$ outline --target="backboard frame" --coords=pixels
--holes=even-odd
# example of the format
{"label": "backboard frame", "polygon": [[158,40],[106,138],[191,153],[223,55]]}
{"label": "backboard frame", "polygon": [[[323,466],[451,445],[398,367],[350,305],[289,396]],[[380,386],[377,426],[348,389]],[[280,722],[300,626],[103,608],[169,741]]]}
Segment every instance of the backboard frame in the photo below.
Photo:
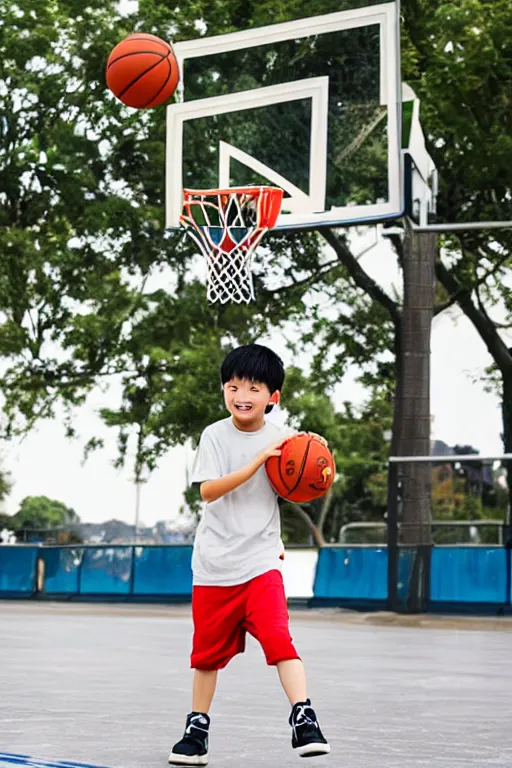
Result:
{"label": "backboard frame", "polygon": [[[301,80],[187,102],[183,98],[186,81],[180,84],[180,101],[167,106],[166,187],[166,228],[178,228],[184,187],[182,166],[184,125],[187,120],[214,115],[216,111],[233,112],[269,104],[268,98],[286,102],[304,97],[312,100],[309,163],[310,175],[308,196],[296,188],[289,211],[280,215],[275,229],[285,230],[368,223],[398,218],[403,214],[404,206],[402,183],[401,122],[401,98],[398,7],[393,1],[354,9],[231,33],[176,43],[173,48],[183,75],[186,59],[212,55],[325,33],[378,24],[380,33],[380,104],[387,107],[388,133],[388,200],[372,204],[334,207],[329,210],[320,210],[325,201],[325,184],[327,143],[322,139],[326,133],[326,106],[328,75]],[[257,170],[254,159],[244,155],[243,150],[220,142],[219,187],[229,186],[229,162],[231,157],[248,160],[253,169]],[[275,173],[266,175],[269,182],[281,186],[290,194],[290,183]],[[321,136],[322,142],[313,141],[313,136]]]}

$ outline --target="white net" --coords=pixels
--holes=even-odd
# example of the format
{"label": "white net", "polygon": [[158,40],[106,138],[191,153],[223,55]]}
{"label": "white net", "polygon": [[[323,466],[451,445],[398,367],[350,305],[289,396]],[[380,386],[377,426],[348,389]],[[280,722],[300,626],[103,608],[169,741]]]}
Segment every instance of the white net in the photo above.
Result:
{"label": "white net", "polygon": [[[257,242],[249,243],[246,235],[246,241],[235,245],[229,252],[222,250],[208,236],[212,233],[205,234],[205,239],[200,238],[194,230],[189,233],[199,246],[206,260],[207,272],[207,300],[213,303],[218,302],[223,304],[230,301],[237,303],[248,303],[254,300],[254,292],[251,265],[252,255],[261,237],[257,238]],[[205,240],[209,242],[205,246]]]}
{"label": "white net", "polygon": [[278,215],[282,198],[282,190],[271,188],[257,187],[253,188],[234,188],[226,190],[209,190],[203,191],[185,190],[184,208],[181,221],[202,252],[207,266],[207,299],[211,302],[226,303],[230,301],[238,304],[251,302],[255,299],[251,266],[252,256],[266,231],[273,226]]}

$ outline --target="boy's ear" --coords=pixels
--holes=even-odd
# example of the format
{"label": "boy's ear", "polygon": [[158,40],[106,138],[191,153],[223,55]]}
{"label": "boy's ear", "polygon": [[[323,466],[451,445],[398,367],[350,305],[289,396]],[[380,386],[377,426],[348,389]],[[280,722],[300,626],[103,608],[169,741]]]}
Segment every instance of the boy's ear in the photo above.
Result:
{"label": "boy's ear", "polygon": [[280,393],[277,389],[271,396],[269,403],[265,409],[265,414],[267,414],[271,413],[275,405],[279,404],[280,400]]}

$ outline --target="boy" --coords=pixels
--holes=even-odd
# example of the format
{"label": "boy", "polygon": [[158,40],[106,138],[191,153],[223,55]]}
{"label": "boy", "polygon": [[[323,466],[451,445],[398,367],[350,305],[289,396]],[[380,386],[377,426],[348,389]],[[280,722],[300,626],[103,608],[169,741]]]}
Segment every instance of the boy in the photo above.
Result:
{"label": "boy", "polygon": [[330,748],[321,731],[307,694],[304,668],[289,634],[287,607],[280,567],[283,552],[277,498],[267,478],[264,465],[268,457],[280,455],[279,446],[284,438],[283,430],[264,419],[279,400],[285,375],[282,360],[265,346],[253,344],[237,348],[222,362],[221,373],[225,404],[231,416],[209,426],[202,434],[193,472],[193,482],[200,483],[200,493],[207,506],[196,533],[192,563],[193,583],[192,607],[194,631],[191,665],[194,671],[192,712],[187,716],[185,733],[169,754],[169,763],[176,765],[206,765],[208,761],[209,711],[215,690],[218,670],[226,666],[235,655],[244,651],[246,631],[250,632],[261,644],[268,664],[276,666],[281,683],[292,707],[289,723],[292,727],[292,747],[303,757],[328,753]]}

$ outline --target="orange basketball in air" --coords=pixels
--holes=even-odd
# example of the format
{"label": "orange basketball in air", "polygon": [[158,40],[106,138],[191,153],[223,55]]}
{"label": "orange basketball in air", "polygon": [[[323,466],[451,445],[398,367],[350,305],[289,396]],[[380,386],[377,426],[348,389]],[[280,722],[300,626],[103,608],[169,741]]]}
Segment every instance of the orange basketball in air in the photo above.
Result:
{"label": "orange basketball in air", "polygon": [[171,98],[175,91],[179,80],[179,71],[178,64],[171,45],[154,35],[143,33],[135,33],[128,36],[113,49],[109,56],[106,67],[106,81],[109,88],[119,100],[128,106],[141,109],[159,106]]}
{"label": "orange basketball in air", "polygon": [[303,433],[291,437],[284,442],[281,448],[281,457],[270,457],[266,462],[266,471],[270,482],[276,493],[284,499],[296,502],[306,502],[311,501],[324,495],[333,483],[335,475],[335,464],[333,456],[326,445],[315,436],[307,433]]}

